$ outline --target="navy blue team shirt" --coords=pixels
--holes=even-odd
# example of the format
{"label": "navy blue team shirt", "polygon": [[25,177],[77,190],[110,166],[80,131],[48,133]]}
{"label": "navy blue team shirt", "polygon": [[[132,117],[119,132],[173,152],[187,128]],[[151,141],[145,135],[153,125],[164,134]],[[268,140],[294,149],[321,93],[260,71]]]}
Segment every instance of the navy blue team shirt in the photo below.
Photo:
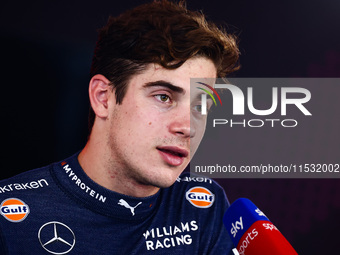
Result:
{"label": "navy blue team shirt", "polygon": [[187,173],[182,174],[171,187],[159,190],[156,194],[145,198],[136,198],[120,194],[107,189],[97,184],[88,177],[80,166],[76,154],[66,160],[38,169],[33,170],[0,182],[0,254],[7,255],[74,254],[78,255],[149,254],[232,254],[233,245],[222,223],[223,215],[229,205],[228,201],[222,188],[212,180],[204,177],[194,177]]}

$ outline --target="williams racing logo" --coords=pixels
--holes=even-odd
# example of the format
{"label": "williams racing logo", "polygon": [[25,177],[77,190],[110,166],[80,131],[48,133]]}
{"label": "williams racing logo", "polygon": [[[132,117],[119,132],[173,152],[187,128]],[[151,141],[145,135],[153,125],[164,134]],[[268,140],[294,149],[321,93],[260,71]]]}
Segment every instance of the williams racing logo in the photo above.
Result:
{"label": "williams racing logo", "polygon": [[204,187],[201,187],[197,186],[190,189],[186,192],[186,199],[194,206],[198,208],[208,208],[212,206],[214,202],[215,199],[215,195],[208,189]]}
{"label": "williams racing logo", "polygon": [[16,198],[10,198],[6,200],[5,200],[1,203],[0,210],[1,215],[6,219],[9,221],[14,222],[20,222],[24,220],[28,215],[30,211],[28,205],[24,203],[24,202]]}

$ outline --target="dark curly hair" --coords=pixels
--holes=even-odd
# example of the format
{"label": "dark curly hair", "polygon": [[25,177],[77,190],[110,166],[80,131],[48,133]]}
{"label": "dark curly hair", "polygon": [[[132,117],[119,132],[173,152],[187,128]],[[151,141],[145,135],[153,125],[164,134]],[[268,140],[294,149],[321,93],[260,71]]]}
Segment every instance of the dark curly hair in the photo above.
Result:
{"label": "dark curly hair", "polygon": [[[235,37],[218,28],[215,24],[207,21],[201,12],[187,10],[183,1],[176,3],[163,0],[142,5],[127,11],[117,17],[110,17],[107,24],[99,30],[99,37],[96,46],[92,63],[90,75],[102,74],[110,81],[115,91],[117,103],[121,103],[125,94],[128,82],[132,76],[141,73],[151,63],[156,63],[168,69],[175,69],[179,67],[188,59],[195,56],[202,56],[212,60],[216,67],[218,77],[223,77],[239,68],[239,52]],[[90,107],[89,122],[90,132],[96,116]]]}

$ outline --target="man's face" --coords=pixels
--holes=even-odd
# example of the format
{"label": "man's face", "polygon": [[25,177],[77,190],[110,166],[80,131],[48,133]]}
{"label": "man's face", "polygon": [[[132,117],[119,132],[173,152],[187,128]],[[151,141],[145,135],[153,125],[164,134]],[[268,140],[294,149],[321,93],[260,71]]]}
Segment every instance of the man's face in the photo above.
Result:
{"label": "man's face", "polygon": [[[158,65],[152,64],[141,74],[133,76],[129,83],[122,105],[114,104],[109,117],[109,132],[108,143],[110,151],[110,169],[114,169],[129,180],[133,180],[139,184],[161,187],[168,187],[173,184],[176,179],[189,163],[191,157],[196,150],[204,134],[206,122],[206,116],[200,114],[200,96],[201,90],[192,87],[190,94],[190,78],[216,78],[216,69],[212,61],[202,57],[198,57],[187,60],[181,67],[174,70],[168,70]],[[211,79],[201,81],[211,84]]]}

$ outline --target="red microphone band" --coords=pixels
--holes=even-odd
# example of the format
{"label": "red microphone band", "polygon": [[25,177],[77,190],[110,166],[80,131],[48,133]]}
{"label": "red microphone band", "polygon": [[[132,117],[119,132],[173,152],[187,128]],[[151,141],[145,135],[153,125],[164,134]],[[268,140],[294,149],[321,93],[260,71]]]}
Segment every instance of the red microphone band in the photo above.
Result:
{"label": "red microphone band", "polygon": [[240,255],[258,255],[260,250],[262,255],[297,255],[297,253],[294,249],[277,228],[269,221],[255,221],[251,226],[243,235],[240,240],[238,244],[237,249]]}

